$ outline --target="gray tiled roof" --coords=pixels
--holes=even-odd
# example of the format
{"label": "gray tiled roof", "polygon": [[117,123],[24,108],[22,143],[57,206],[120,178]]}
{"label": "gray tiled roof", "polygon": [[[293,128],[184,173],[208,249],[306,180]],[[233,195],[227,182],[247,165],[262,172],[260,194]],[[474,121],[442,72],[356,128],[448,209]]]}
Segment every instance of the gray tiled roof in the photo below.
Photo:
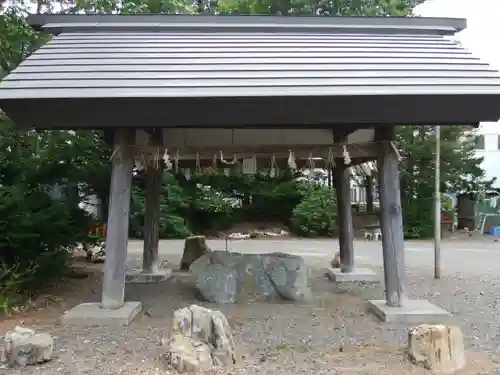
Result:
{"label": "gray tiled roof", "polygon": [[476,94],[500,94],[500,77],[497,72],[436,30],[412,32],[402,26],[373,33],[368,33],[355,27],[333,28],[331,32],[305,28],[290,32],[269,29],[269,25],[245,23],[246,30],[238,32],[236,27],[230,29],[214,26],[202,32],[191,24],[153,25],[144,22],[112,23],[88,23],[72,24],[55,22],[45,25],[50,30],[62,31],[25,61],[0,83],[0,99],[35,98],[192,97],[279,96],[431,95]]}

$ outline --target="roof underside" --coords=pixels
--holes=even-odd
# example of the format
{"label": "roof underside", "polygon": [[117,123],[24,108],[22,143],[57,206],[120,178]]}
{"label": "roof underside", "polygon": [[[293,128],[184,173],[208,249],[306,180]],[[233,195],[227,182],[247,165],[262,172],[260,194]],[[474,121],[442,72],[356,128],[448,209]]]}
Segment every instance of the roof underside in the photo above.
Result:
{"label": "roof underside", "polygon": [[146,22],[147,16],[135,18],[141,22],[132,22],[130,17],[93,18],[89,16],[60,17],[45,20],[45,28],[59,34],[33,54],[0,83],[0,105],[15,122],[25,126],[69,128],[97,128],[119,126],[146,127],[206,127],[304,127],[356,126],[370,124],[463,124],[497,120],[500,116],[500,77],[497,72],[441,34],[452,34],[458,21],[446,23],[441,19],[434,28],[428,20],[417,28],[415,19],[397,19],[395,26],[375,17],[371,34],[365,17],[359,25],[330,25],[322,18],[307,17],[299,22],[273,17],[162,17],[163,24],[154,15],[155,24]]}

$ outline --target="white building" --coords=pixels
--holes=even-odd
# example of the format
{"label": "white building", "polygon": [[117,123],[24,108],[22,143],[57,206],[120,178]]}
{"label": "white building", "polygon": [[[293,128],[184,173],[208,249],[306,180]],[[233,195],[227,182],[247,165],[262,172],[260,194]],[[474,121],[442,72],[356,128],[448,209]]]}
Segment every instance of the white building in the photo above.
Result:
{"label": "white building", "polygon": [[492,187],[500,188],[500,122],[495,123],[490,122],[480,123],[478,130],[479,135],[476,152],[478,157],[482,157],[484,158],[482,166],[486,173],[486,178],[489,179],[496,178],[497,180]]}

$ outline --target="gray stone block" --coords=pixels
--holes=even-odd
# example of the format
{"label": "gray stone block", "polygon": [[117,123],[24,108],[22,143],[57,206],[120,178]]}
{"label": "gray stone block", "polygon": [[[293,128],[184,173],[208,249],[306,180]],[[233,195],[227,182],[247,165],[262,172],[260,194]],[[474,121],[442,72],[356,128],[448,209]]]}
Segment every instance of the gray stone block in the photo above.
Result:
{"label": "gray stone block", "polygon": [[381,321],[391,323],[398,323],[419,324],[423,323],[436,324],[447,324],[452,316],[450,313],[426,300],[405,300],[402,307],[391,307],[387,305],[385,300],[370,300],[368,302],[369,310],[377,316]]}
{"label": "gray stone block", "polygon": [[141,310],[142,306],[141,302],[125,302],[121,308],[117,309],[102,309],[100,303],[84,303],[76,306],[72,309],[66,312],[61,319],[61,324],[68,326],[128,326]]}
{"label": "gray stone block", "polygon": [[342,272],[340,268],[328,268],[327,271],[327,275],[329,278],[331,280],[338,283],[351,283],[355,282],[372,283],[379,283],[380,281],[379,277],[376,272],[370,269],[366,268],[356,268],[351,272],[346,273]]}
{"label": "gray stone block", "polygon": [[126,277],[126,283],[134,284],[135,283],[143,284],[148,283],[157,283],[165,281],[172,277],[172,271],[169,269],[160,269],[155,272],[149,273],[144,272],[141,270],[128,270]]}

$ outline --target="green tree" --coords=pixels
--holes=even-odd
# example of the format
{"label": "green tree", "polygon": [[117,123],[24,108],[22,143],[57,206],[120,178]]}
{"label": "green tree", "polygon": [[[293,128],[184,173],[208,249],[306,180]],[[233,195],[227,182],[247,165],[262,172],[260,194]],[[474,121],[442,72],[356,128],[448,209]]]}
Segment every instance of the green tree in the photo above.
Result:
{"label": "green tree", "polygon": [[279,14],[283,15],[292,14],[307,14],[327,16],[406,16],[411,14],[414,7],[424,1],[422,0],[327,0],[219,0],[216,6],[217,11],[224,13],[255,14]]}
{"label": "green tree", "polygon": [[[397,138],[401,148],[401,188],[406,237],[419,238],[432,236],[433,226],[433,207],[435,162],[434,158],[436,142],[433,126],[402,126],[398,128]],[[482,158],[475,157],[475,146],[476,136],[473,128],[466,126],[441,126],[441,192],[452,192],[478,191],[492,185],[493,181],[485,179],[484,171],[481,167]]]}

